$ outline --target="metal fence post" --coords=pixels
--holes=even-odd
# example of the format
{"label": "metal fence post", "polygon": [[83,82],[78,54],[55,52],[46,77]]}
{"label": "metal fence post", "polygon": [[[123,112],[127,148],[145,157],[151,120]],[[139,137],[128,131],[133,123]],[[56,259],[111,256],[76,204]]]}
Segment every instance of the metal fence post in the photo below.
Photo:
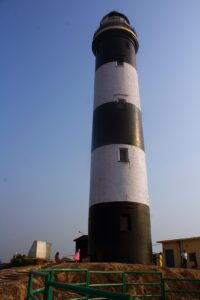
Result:
{"label": "metal fence post", "polygon": [[53,282],[54,278],[54,273],[55,273],[53,269],[50,271],[50,280],[52,280]]}
{"label": "metal fence post", "polygon": [[89,287],[90,283],[90,273],[88,269],[86,272],[86,287]]}
{"label": "metal fence post", "polygon": [[53,300],[53,296],[52,287],[49,283],[49,282],[51,275],[52,274],[47,274],[49,275],[45,276],[45,285],[44,296],[44,300]]}
{"label": "metal fence post", "polygon": [[121,288],[122,293],[126,293],[126,273],[124,272],[122,272],[122,290]]}
{"label": "metal fence post", "polygon": [[166,300],[166,296],[165,285],[165,280],[166,279],[162,278],[162,287],[161,285],[162,291],[162,300]]}
{"label": "metal fence post", "polygon": [[27,293],[27,300],[31,299],[29,298],[32,292],[32,281],[33,275],[30,271],[29,276],[28,282]]}

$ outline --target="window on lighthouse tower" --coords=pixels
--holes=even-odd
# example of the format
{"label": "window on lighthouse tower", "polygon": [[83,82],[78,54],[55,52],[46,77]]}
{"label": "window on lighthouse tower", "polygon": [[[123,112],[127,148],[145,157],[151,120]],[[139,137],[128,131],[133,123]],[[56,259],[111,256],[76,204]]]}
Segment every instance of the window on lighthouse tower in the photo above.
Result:
{"label": "window on lighthouse tower", "polygon": [[120,162],[128,162],[129,161],[128,152],[128,148],[120,148],[119,151],[119,158]]}
{"label": "window on lighthouse tower", "polygon": [[122,59],[118,59],[116,63],[116,66],[118,66],[122,67],[124,64],[123,60]]}
{"label": "window on lighthouse tower", "polygon": [[126,99],[122,98],[118,98],[118,102],[120,103],[124,103],[122,104],[126,103]]}
{"label": "window on lighthouse tower", "polygon": [[126,214],[122,214],[121,216],[120,214],[120,231],[127,231],[131,230],[131,224],[130,215]]}

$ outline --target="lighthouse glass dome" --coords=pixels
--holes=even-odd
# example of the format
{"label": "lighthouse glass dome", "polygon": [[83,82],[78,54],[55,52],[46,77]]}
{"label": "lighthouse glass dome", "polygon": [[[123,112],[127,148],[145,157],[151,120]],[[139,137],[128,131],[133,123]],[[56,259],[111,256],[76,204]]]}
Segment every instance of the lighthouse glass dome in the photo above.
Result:
{"label": "lighthouse glass dome", "polygon": [[112,12],[110,13],[103,18],[100,24],[102,27],[102,25],[106,25],[110,23],[117,22],[123,23],[130,24],[128,18],[122,14],[121,14],[117,12]]}

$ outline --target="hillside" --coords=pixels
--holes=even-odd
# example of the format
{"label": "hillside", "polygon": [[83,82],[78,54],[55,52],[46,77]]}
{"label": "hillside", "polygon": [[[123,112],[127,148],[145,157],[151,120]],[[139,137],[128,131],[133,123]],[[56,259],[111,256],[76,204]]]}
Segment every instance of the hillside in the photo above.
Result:
{"label": "hillside", "polygon": [[[26,291],[28,279],[28,273],[30,269],[49,268],[77,268],[94,270],[125,271],[161,271],[164,277],[183,278],[200,278],[200,270],[190,269],[176,269],[162,268],[152,265],[149,266],[117,263],[75,263],[69,262],[63,264],[39,265],[9,268],[0,270],[0,300],[24,300],[26,297]],[[114,274],[106,274],[102,275],[96,274],[92,274],[91,279],[92,283],[102,283],[121,282],[121,276]],[[67,273],[60,273],[55,276],[57,280],[65,282],[72,282],[78,280],[78,282],[84,281],[83,274]],[[137,282],[154,282],[158,280],[155,276],[142,274],[135,276],[138,278],[130,278],[130,280],[137,280]],[[132,295],[136,294],[136,288],[138,293],[147,293],[156,289],[158,289],[158,287],[149,288],[145,286],[140,286],[136,287],[130,287],[129,291]],[[173,300],[180,299],[178,300],[191,299],[200,299],[199,296],[180,296],[169,295],[167,299]],[[56,291],[53,299],[66,299],[60,291]],[[189,285],[185,283],[181,283],[181,286],[185,285],[185,289],[198,289],[192,282]],[[34,279],[34,288],[38,288],[41,287],[42,281]],[[120,291],[118,287],[110,287],[110,290],[116,290]],[[179,282],[176,286],[177,290],[180,286]]]}

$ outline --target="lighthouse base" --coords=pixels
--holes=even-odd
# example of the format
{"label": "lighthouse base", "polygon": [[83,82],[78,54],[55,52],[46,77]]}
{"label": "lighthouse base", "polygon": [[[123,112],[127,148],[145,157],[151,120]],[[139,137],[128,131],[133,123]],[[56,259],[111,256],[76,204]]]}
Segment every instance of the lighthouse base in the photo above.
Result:
{"label": "lighthouse base", "polygon": [[89,253],[92,261],[99,262],[122,262],[127,263],[148,264],[152,264],[152,250],[150,226],[150,219],[149,206],[140,203],[124,202],[108,202],[104,203],[96,204],[90,207],[89,216]]}

